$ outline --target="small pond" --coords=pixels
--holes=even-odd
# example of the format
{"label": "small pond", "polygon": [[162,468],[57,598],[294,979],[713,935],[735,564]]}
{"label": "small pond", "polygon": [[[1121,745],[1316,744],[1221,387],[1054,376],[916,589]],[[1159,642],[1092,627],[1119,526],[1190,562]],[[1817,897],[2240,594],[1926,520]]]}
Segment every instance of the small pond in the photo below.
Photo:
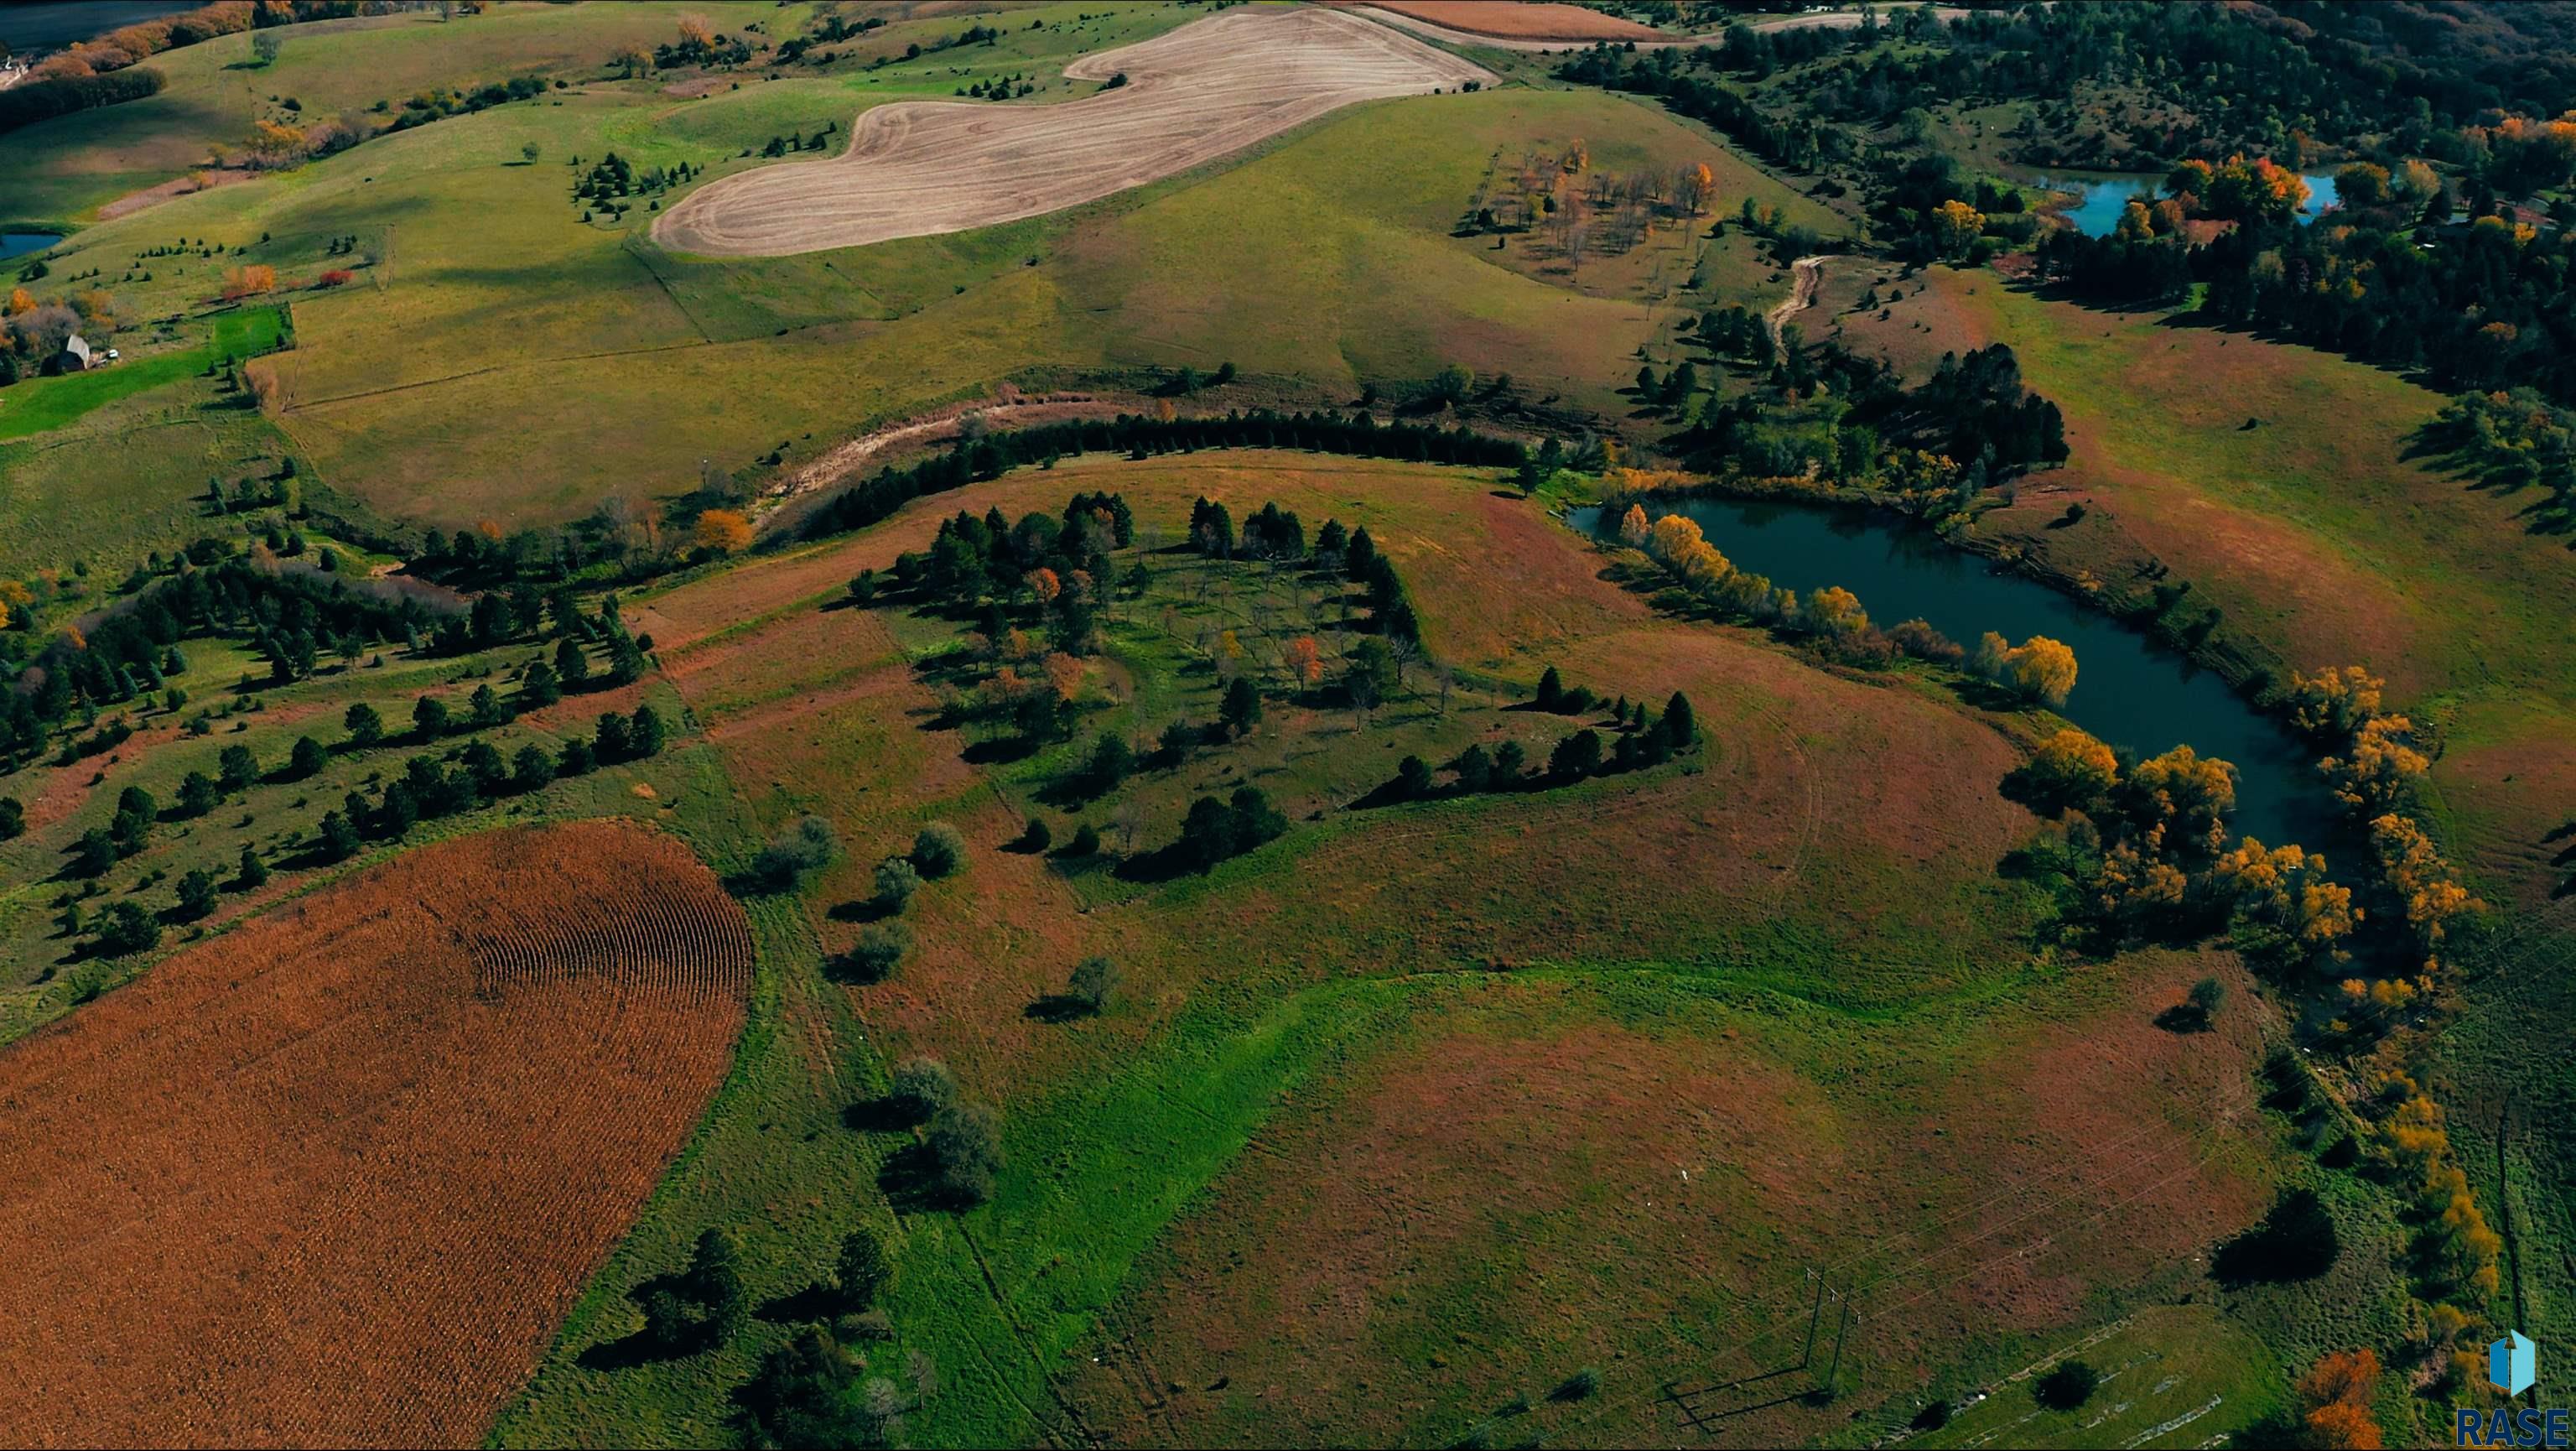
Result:
{"label": "small pond", "polygon": [[[2276,846],[2287,840],[2315,846],[2327,839],[2335,822],[2308,748],[2237,694],[2224,680],[2109,616],[2032,579],[1993,570],[1984,560],[1921,531],[1877,520],[1863,510],[1728,500],[1697,500],[1648,508],[1650,513],[1680,512],[1700,524],[1710,542],[1732,562],[1803,594],[1823,585],[1850,589],[1882,628],[1917,616],[1970,649],[1990,629],[2017,643],[2034,633],[2063,640],[2077,656],[2078,680],[2061,715],[2107,742],[2150,756],[2182,743],[2234,763],[2240,772],[2234,829]],[[1568,521],[1587,536],[1598,526],[1598,509],[1578,509]]]}
{"label": "small pond", "polygon": [[0,232],[0,258],[9,258],[45,250],[60,242],[62,238],[54,233],[13,232]]}
{"label": "small pond", "polygon": [[[2071,173],[2037,177],[2023,184],[2034,189],[2074,193],[2078,201],[2059,212],[2087,236],[2104,236],[2113,232],[2132,197],[2152,201],[2163,179],[2159,174]],[[2312,196],[2300,216],[2310,221],[2339,203],[2333,176],[2302,174]]]}

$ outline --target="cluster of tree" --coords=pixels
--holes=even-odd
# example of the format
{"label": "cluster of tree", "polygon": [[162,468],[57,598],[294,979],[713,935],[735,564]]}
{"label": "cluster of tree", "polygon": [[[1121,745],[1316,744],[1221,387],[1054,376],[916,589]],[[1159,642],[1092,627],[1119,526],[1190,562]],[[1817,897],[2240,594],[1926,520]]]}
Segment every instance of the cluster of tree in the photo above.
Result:
{"label": "cluster of tree", "polygon": [[[1884,360],[1829,343],[1809,349],[1791,328],[1785,328],[1770,382],[1784,394],[1824,393],[1817,406],[1794,418],[1779,418],[1750,395],[1727,399],[1713,394],[1673,444],[1701,468],[1764,479],[1816,473],[1876,494],[1921,496],[1920,514],[1967,509],[1991,485],[2033,468],[2062,463],[2069,455],[2062,415],[2053,401],[2026,388],[2009,345],[1998,343],[1961,356],[1946,353],[1930,379],[1911,390]],[[1713,313],[1716,349],[1755,345],[1743,321]]]}
{"label": "cluster of tree", "polygon": [[1228,800],[1203,795],[1191,804],[1170,855],[1202,872],[1210,871],[1223,862],[1249,852],[1286,832],[1288,821],[1262,789],[1249,785],[1238,788]]}
{"label": "cluster of tree", "polygon": [[2409,1261],[2415,1294],[2430,1303],[2425,1324],[2437,1342],[2465,1339],[2499,1289],[2503,1239],[2482,1216],[2448,1133],[2444,1113],[2411,1076],[2391,1071],[2355,1107],[2376,1127],[2375,1155],[2394,1181],[2414,1192],[2416,1232]]}
{"label": "cluster of tree", "polygon": [[145,98],[161,92],[167,79],[157,68],[137,66],[102,74],[80,75],[28,80],[0,91],[0,134],[60,116]]}
{"label": "cluster of tree", "polygon": [[1864,146],[1857,132],[1812,114],[1791,111],[1769,112],[1717,78],[1719,47],[1669,47],[1645,52],[1604,42],[1567,60],[1555,74],[1563,80],[1656,97],[1674,112],[1722,131],[1762,158],[1792,169],[1816,170],[1828,161],[1858,156]]}
{"label": "cluster of tree", "polygon": [[2431,991],[2450,937],[2484,909],[2413,816],[2431,761],[2413,745],[2411,719],[2382,711],[2382,681],[2356,666],[2293,675],[2284,699],[2294,725],[2325,753],[2318,768],[2335,796],[2365,832],[2376,877],[2370,920],[2381,934],[2395,938],[2383,956],[2404,969],[2375,981],[2346,980],[2347,996],[2382,1006],[2401,1006]]}
{"label": "cluster of tree", "polygon": [[[1828,655],[1857,665],[1885,665],[1901,655],[1955,668],[1967,658],[1964,649],[1918,618],[1884,630],[1874,626],[1857,596],[1842,587],[1821,587],[1803,598],[1757,573],[1738,569],[1706,539],[1696,521],[1671,513],[1649,525],[1643,501],[1631,503],[1622,514],[1615,496],[1601,518],[1618,518],[1617,533],[1622,542],[1646,552],[1694,599],[1722,613],[1808,640]],[[2066,658],[2066,683],[2072,685],[2072,652]]]}
{"label": "cluster of tree", "polygon": [[2505,392],[2468,394],[2451,400],[2422,432],[2422,440],[2477,477],[2482,485],[2508,493],[2535,485],[2547,491],[2551,502],[2530,511],[2533,527],[2550,532],[2576,534],[2576,411],[2554,405],[2528,387]]}
{"label": "cluster of tree", "polygon": [[[573,204],[583,211],[583,220],[589,220],[593,207],[619,216],[629,208],[619,200],[630,197],[654,198],[672,188],[693,180],[702,174],[702,168],[684,160],[667,169],[657,166],[638,167],[612,150],[590,165],[575,184],[571,197]],[[774,136],[766,154],[776,156],[784,149]],[[582,158],[575,156],[571,165],[582,166]],[[801,138],[791,138],[801,148]]]}
{"label": "cluster of tree", "polygon": [[[888,1377],[863,1375],[867,1361],[845,1347],[837,1326],[807,1325],[783,1345],[766,1352],[753,1378],[734,1392],[734,1432],[741,1444],[756,1451],[785,1451],[789,1448],[868,1448],[906,1446],[906,1421],[939,1390],[934,1365],[921,1351],[910,1352],[908,1386]],[[869,1338],[879,1338],[878,1328],[869,1316],[843,1316]]]}
{"label": "cluster of tree", "polygon": [[405,99],[393,120],[384,129],[391,132],[405,130],[454,116],[472,114],[504,104],[531,99],[563,84],[540,74],[523,74],[501,81],[469,87],[441,87],[425,89]]}
{"label": "cluster of tree", "polygon": [[655,48],[652,59],[656,68],[666,69],[684,66],[696,66],[719,69],[748,64],[754,52],[746,37],[715,33],[704,19],[691,15],[681,18],[676,39]]}
{"label": "cluster of tree", "polygon": [[114,606],[82,631],[63,632],[39,643],[21,631],[0,632],[0,666],[15,673],[17,689],[0,693],[0,759],[20,759],[41,750],[51,732],[78,713],[140,697],[161,687],[161,665],[171,647],[184,639],[232,635],[247,637],[282,681],[311,673],[323,640],[354,656],[365,641],[416,638],[441,618],[415,598],[373,582],[301,568],[265,565],[237,554],[229,541],[201,540],[174,564],[174,572]]}
{"label": "cluster of tree", "polygon": [[1016,72],[1009,76],[977,81],[968,86],[956,88],[955,95],[977,99],[1006,100],[1025,97],[1033,93],[1035,86]]}
{"label": "cluster of tree", "polygon": [[[542,788],[561,776],[579,776],[602,765],[643,759],[659,753],[667,739],[667,726],[649,705],[639,705],[631,717],[609,712],[598,717],[594,737],[573,737],[554,755],[532,741],[507,760],[490,743],[475,739],[453,755],[452,768],[427,754],[409,757],[402,776],[387,782],[372,807],[355,791],[349,794],[344,811],[326,814],[322,854],[332,860],[348,855],[361,835],[400,841],[416,823],[475,809],[487,801]],[[422,739],[432,739],[447,726],[447,712],[442,707],[415,713]],[[439,706],[434,697],[422,697],[421,706]]]}
{"label": "cluster of tree", "polygon": [[[803,58],[817,46],[833,44],[880,28],[888,22],[883,15],[871,15],[854,20],[841,14],[829,14],[819,18],[808,32],[780,42],[772,59],[772,65],[791,64]],[[814,65],[828,65],[835,58],[832,52],[822,51],[813,55]]]}
{"label": "cluster of tree", "polygon": [[[1454,775],[1444,789],[1431,766],[1413,754],[1400,760],[1395,778],[1372,795],[1375,800],[1420,800],[1438,796],[1508,792],[1572,784],[1591,777],[1620,774],[1665,764],[1697,743],[1695,716],[1687,697],[1676,690],[1661,715],[1650,715],[1643,701],[1616,700],[1610,711],[1611,746],[1605,751],[1599,729],[1582,729],[1559,740],[1538,772],[1530,773],[1525,749],[1516,741],[1505,741],[1489,752],[1482,744],[1471,745],[1442,767]],[[1544,673],[1534,705],[1552,713],[1580,715],[1596,703],[1588,689],[1563,687],[1553,666]]]}
{"label": "cluster of tree", "polygon": [[[2576,402],[2576,240],[2563,228],[2543,230],[2501,215],[2491,194],[2470,198],[2467,225],[2427,227],[2453,210],[2441,184],[2421,162],[2401,162],[2393,171],[2367,162],[2342,169],[2335,227],[2304,225],[2281,209],[2289,196],[2264,180],[2266,164],[2231,161],[2215,168],[2197,162],[2175,169],[2165,202],[2135,206],[2118,230],[2097,239],[2066,229],[2043,238],[2036,255],[2043,275],[2085,298],[2113,303],[2169,301],[2197,282],[2208,285],[2202,309],[2225,322],[2250,324],[2389,368],[2425,371],[2446,388],[2475,390],[2527,387],[2560,404]],[[2197,246],[2180,224],[2192,216],[2231,217],[2235,225]],[[2229,173],[2242,170],[2248,182],[2230,183]]]}
{"label": "cluster of tree", "polygon": [[878,522],[912,499],[997,477],[1012,467],[1090,452],[1121,451],[1138,460],[1169,452],[1217,448],[1288,448],[1355,456],[1495,467],[1517,467],[1528,454],[1521,443],[1456,427],[1443,429],[1402,423],[1380,424],[1366,414],[1281,413],[1261,410],[1215,417],[1163,419],[1123,414],[1111,421],[1073,420],[963,440],[952,450],[899,471],[890,467],[837,495],[814,515],[803,531],[808,538],[860,528]]}

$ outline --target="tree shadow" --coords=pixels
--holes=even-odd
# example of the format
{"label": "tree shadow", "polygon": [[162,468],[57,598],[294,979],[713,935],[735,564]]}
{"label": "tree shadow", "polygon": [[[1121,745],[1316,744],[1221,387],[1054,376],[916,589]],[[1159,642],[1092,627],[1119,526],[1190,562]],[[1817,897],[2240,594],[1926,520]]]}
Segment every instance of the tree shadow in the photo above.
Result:
{"label": "tree shadow", "polygon": [[2167,1007],[2154,1018],[2155,1026],[2169,1033],[2184,1035],[2207,1033],[2214,1029],[2208,1014],[2194,1003],[2179,1003]]}
{"label": "tree shadow", "polygon": [[763,1302],[754,1311],[755,1318],[775,1324],[802,1324],[829,1319],[843,1308],[844,1299],[836,1286],[819,1282]]}
{"label": "tree shadow", "polygon": [[983,765],[1003,764],[1020,761],[1037,753],[1041,744],[1031,737],[1013,735],[970,744],[961,753],[961,759],[970,764]]}
{"label": "tree shadow", "polygon": [[1178,842],[1126,858],[1115,866],[1115,875],[1122,880],[1144,883],[1168,882],[1189,875],[1203,875],[1212,870],[1212,865],[1202,860],[1196,852],[1185,850]]}
{"label": "tree shadow", "polygon": [[937,1157],[926,1144],[913,1143],[888,1156],[877,1177],[880,1189],[898,1213],[954,1212],[973,1207],[973,1199],[957,1194],[943,1181]]}
{"label": "tree shadow", "polygon": [[1054,1024],[1067,1023],[1096,1015],[1096,1010],[1087,999],[1068,994],[1047,994],[1024,1007],[1023,1015],[1030,1020]]}
{"label": "tree shadow", "polygon": [[[646,1326],[616,1340],[596,1343],[584,1349],[575,1359],[582,1368],[597,1371],[614,1371],[685,1358],[710,1348],[714,1339],[709,1327],[693,1323],[677,1345],[658,1341]],[[630,1289],[627,1298],[640,1307],[653,1295],[664,1291],[679,1295],[685,1287],[685,1276],[675,1273],[650,1277]]]}
{"label": "tree shadow", "polygon": [[856,1132],[905,1132],[925,1120],[919,1106],[907,1098],[888,1095],[882,1097],[856,1101],[844,1107],[842,1118],[844,1127]]}

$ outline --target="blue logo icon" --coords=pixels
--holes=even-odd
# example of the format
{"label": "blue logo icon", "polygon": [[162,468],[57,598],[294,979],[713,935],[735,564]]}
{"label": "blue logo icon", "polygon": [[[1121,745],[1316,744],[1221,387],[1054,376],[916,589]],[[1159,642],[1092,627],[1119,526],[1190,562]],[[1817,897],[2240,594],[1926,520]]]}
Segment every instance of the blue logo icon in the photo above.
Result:
{"label": "blue logo icon", "polygon": [[2519,1395],[2530,1388],[2536,1380],[2536,1348],[2533,1342],[2518,1332],[2508,1331],[2506,1336],[2495,1341],[2488,1348],[2490,1380],[2494,1387],[2509,1396]]}

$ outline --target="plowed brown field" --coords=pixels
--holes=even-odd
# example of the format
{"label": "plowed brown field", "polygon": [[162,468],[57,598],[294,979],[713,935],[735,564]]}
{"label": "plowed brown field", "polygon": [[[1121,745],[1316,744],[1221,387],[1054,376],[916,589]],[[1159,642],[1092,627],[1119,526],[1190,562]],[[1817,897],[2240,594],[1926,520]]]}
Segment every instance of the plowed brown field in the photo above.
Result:
{"label": "plowed brown field", "polygon": [[898,102],[867,110],[852,127],[850,148],[831,160],[767,167],[709,184],[663,215],[652,234],[665,247],[696,254],[738,256],[784,255],[964,230],[1056,211],[1188,170],[1352,103],[1424,93],[1494,77],[1481,68],[1365,19],[1318,9],[1245,10],[1211,16],[1140,44],[1083,57],[1064,69],[1074,79],[1105,80],[1123,72],[1127,85],[1070,103],[1002,106],[987,102]]}
{"label": "plowed brown field", "polygon": [[530,1372],[573,1299],[624,1231],[725,1073],[740,1024],[753,947],[740,909],[677,841],[633,825],[586,824],[484,834],[421,850],[188,952],[0,1054],[0,1216],[11,1248],[0,1284],[0,1422],[17,1445],[470,1445]]}

